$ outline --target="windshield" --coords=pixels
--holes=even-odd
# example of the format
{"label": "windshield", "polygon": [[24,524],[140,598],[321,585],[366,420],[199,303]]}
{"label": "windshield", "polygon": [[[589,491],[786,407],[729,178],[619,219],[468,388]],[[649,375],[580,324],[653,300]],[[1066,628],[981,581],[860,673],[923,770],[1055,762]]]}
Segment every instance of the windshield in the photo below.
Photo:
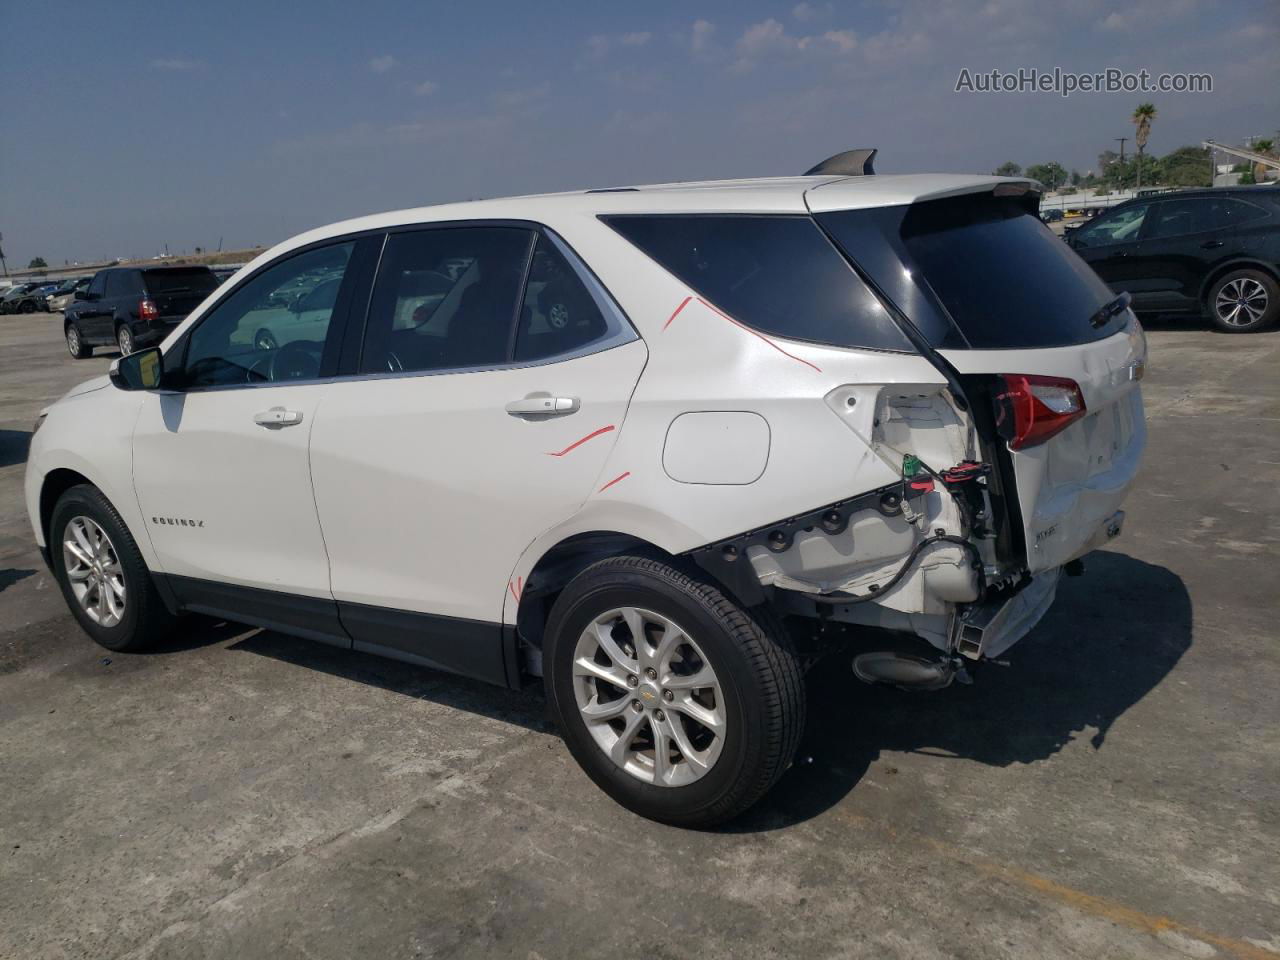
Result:
{"label": "windshield", "polygon": [[[822,214],[817,219],[937,347],[967,347],[978,349],[1057,347],[1099,340],[1122,330],[1127,318],[1123,312],[1096,328],[1089,322],[1115,295],[1070,247],[1057,238],[1019,198],[998,198],[984,192],[903,206]],[[880,232],[879,245],[872,244],[871,229]],[[863,250],[880,250],[864,257]]]}

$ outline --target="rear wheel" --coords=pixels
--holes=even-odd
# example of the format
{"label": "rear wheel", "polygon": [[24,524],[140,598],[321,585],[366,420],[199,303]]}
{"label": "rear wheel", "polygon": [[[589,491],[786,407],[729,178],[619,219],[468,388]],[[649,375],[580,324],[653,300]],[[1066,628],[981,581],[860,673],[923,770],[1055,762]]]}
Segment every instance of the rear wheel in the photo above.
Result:
{"label": "rear wheel", "polygon": [[135,345],[133,336],[130,329],[126,324],[122,324],[117,331],[117,343],[120,353],[125,356],[130,354],[135,351]]}
{"label": "rear wheel", "polygon": [[95,488],[84,483],[67,490],[55,504],[49,528],[49,553],[54,573],[73,615],[92,639],[109,650],[124,652],[145,649],[167,634],[174,620],[162,601],[133,538],[110,502]]}
{"label": "rear wheel", "polygon": [[71,322],[66,325],[65,333],[66,341],[69,352],[73,358],[80,359],[88,358],[92,353],[92,348],[84,343],[81,332],[75,322]]}
{"label": "rear wheel", "polygon": [[548,696],[572,754],[592,780],[619,803],[650,819],[688,827],[705,827],[730,819],[758,800],[789,767],[803,727],[805,706],[800,666],[771,617],[757,617],[733,603],[719,589],[659,561],[638,557],[617,557],[597,562],[574,579],[559,596],[548,622],[544,658]]}
{"label": "rear wheel", "polygon": [[1207,304],[1212,320],[1219,329],[1234,333],[1258,331],[1273,325],[1280,313],[1280,287],[1270,275],[1258,270],[1242,269],[1226,274],[1213,285],[1207,297]]}

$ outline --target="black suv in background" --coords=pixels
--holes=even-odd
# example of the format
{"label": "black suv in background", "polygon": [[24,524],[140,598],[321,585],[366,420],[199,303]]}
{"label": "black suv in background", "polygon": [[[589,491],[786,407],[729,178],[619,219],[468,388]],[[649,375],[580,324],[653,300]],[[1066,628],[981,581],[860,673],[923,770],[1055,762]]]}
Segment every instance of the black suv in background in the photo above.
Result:
{"label": "black suv in background", "polygon": [[1065,240],[1115,292],[1129,291],[1134,312],[1150,314],[1207,312],[1217,327],[1228,332],[1253,332],[1273,325],[1280,314],[1280,187],[1249,186],[1182,191],[1137,198],[1115,207],[1091,221],[1067,232]]}
{"label": "black suv in background", "polygon": [[99,271],[84,290],[77,292],[75,301],[66,308],[64,330],[69,353],[78,359],[90,356],[95,346],[117,346],[122,354],[128,354],[141,347],[159,342],[220,284],[212,271],[206,266],[172,266],[168,267],[119,267]]}

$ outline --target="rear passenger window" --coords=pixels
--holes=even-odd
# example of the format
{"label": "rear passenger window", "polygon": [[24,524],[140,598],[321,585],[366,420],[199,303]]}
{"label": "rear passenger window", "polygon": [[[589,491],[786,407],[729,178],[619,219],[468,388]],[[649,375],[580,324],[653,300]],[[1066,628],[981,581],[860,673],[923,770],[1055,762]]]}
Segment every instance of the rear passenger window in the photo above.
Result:
{"label": "rear passenger window", "polygon": [[129,271],[114,271],[107,275],[105,297],[110,298],[122,298],[137,293],[139,285],[135,283],[135,275]]}
{"label": "rear passenger window", "polygon": [[494,365],[508,362],[520,293],[534,239],[533,230],[510,227],[443,227],[389,235],[387,239],[372,297],[360,367],[364,373],[432,371]]}
{"label": "rear passenger window", "polygon": [[754,330],[787,338],[846,347],[910,351],[911,344],[868,288],[810,218],[802,216],[708,215],[642,215],[603,217],[604,221],[717,308]]}
{"label": "rear passenger window", "polygon": [[528,277],[519,318],[514,356],[515,362],[529,362],[578,353],[594,346],[601,346],[631,332],[629,326],[609,297],[595,280],[557,240],[543,233],[538,239]]}

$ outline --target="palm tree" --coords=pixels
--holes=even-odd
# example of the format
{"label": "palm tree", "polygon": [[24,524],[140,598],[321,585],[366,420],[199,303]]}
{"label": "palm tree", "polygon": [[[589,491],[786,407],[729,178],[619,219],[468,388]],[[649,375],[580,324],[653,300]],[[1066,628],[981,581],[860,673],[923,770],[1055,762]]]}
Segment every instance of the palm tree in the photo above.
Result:
{"label": "palm tree", "polygon": [[1140,189],[1142,185],[1142,160],[1146,144],[1149,136],[1151,125],[1157,114],[1156,108],[1150,103],[1142,103],[1135,110],[1131,118],[1136,128],[1135,139],[1138,157],[1137,168],[1137,188]]}
{"label": "palm tree", "polygon": [[[1252,147],[1253,152],[1269,156],[1273,150],[1274,144],[1271,139],[1259,139],[1253,142]],[[1254,183],[1263,183],[1265,179],[1267,169],[1265,165],[1257,162],[1253,167]]]}

